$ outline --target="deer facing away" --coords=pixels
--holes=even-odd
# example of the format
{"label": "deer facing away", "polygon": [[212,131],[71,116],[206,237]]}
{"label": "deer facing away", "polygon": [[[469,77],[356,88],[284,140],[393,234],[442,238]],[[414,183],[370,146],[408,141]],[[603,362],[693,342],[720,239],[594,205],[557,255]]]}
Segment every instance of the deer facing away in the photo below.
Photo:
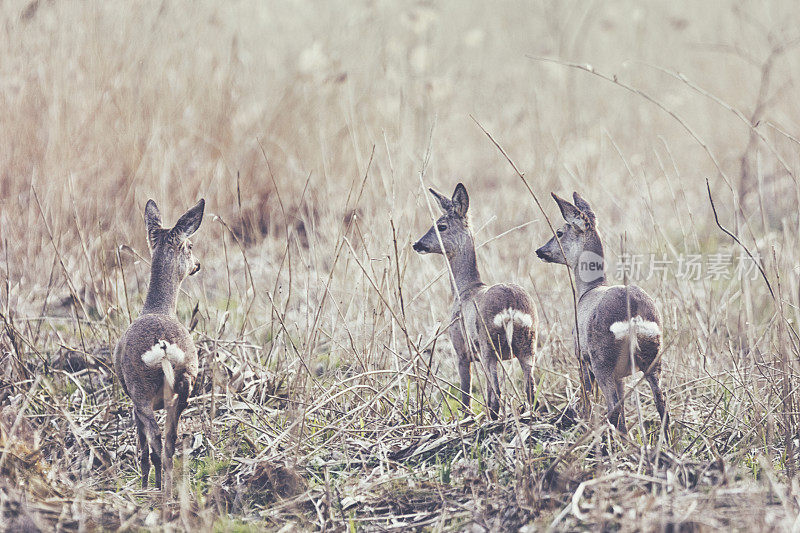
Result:
{"label": "deer facing away", "polygon": [[596,216],[587,202],[574,192],[574,205],[552,194],[566,223],[545,245],[535,251],[537,256],[546,262],[564,264],[573,270],[577,293],[577,331],[573,331],[577,355],[583,363],[582,379],[584,390],[590,391],[592,383],[596,378],[606,400],[609,421],[621,431],[625,433],[624,401],[622,378],[631,375],[631,349],[636,367],[645,373],[645,378],[653,393],[656,407],[666,429],[669,423],[667,408],[659,382],[661,367],[659,355],[662,335],[659,314],[652,298],[640,288],[634,285],[607,286],[604,269],[603,248],[596,225]]}
{"label": "deer facing away", "polygon": [[[178,292],[183,279],[199,271],[200,265],[193,255],[189,237],[197,231],[203,215],[205,201],[201,199],[196,205],[183,214],[172,229],[163,228],[158,208],[153,200],[146,202],[145,213],[148,241],[152,254],[150,283],[141,316],[130,325],[117,344],[114,355],[114,365],[123,389],[131,398],[133,405],[133,417],[137,431],[137,444],[142,474],[142,489],[147,487],[151,463],[155,469],[155,486],[161,488],[163,463],[165,499],[172,496],[172,470],[178,420],[187,403],[198,372],[198,358],[195,346],[189,332],[177,319],[176,310]],[[162,451],[162,437],[153,411],[166,408],[165,437]]]}
{"label": "deer facing away", "polygon": [[537,332],[537,315],[533,301],[524,289],[514,284],[500,284],[489,286],[483,283],[477,265],[474,239],[467,214],[470,201],[464,184],[458,183],[451,199],[430,188],[443,213],[434,226],[412,246],[419,253],[444,253],[452,270],[454,281],[451,285],[454,300],[448,333],[457,355],[462,405],[465,410],[469,410],[471,383],[471,362],[480,361],[486,373],[488,384],[488,405],[490,416],[496,419],[499,414],[500,394],[497,367],[498,357],[504,360],[516,356],[523,371],[527,400],[532,403],[534,396],[534,382],[532,374]]}

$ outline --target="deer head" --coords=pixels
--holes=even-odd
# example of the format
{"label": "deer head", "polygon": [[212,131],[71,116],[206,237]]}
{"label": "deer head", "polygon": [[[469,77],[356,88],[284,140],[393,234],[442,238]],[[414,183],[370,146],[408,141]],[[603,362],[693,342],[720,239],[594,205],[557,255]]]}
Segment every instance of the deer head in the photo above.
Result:
{"label": "deer head", "polygon": [[465,187],[462,183],[458,183],[453,193],[452,198],[448,198],[432,188],[428,190],[436,199],[443,214],[429,230],[413,245],[413,249],[419,253],[435,253],[444,254],[450,259],[465,247],[471,245],[471,231],[468,216],[469,198]]}
{"label": "deer head", "polygon": [[581,281],[589,283],[604,277],[604,271],[603,250],[596,224],[596,216],[587,202],[575,192],[573,196],[574,204],[557,196],[553,192],[552,196],[558,205],[565,223],[547,243],[535,251],[536,255],[545,262],[567,265],[575,270]]}

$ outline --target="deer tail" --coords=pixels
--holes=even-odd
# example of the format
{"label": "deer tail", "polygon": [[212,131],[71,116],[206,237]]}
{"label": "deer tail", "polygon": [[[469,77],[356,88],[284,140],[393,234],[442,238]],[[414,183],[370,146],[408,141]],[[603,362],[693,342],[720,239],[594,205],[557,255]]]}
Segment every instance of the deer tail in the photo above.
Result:
{"label": "deer tail", "polygon": [[172,391],[175,387],[175,369],[184,369],[185,363],[185,352],[176,345],[164,340],[159,340],[153,347],[142,355],[142,360],[147,367],[154,368],[160,366],[164,374],[165,382]]}
{"label": "deer tail", "polygon": [[509,307],[494,316],[493,322],[496,327],[500,327],[504,329],[509,348],[512,348],[513,333],[515,324],[525,328],[531,328],[533,321],[531,315],[523,311]]}

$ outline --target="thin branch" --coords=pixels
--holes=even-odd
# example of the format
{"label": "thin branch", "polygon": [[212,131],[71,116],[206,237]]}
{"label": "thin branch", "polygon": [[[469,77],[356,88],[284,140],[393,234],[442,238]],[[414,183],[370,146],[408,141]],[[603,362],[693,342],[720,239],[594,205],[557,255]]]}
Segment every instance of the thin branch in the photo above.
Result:
{"label": "thin branch", "polygon": [[764,270],[759,262],[755,258],[748,248],[739,240],[737,236],[722,226],[719,220],[718,215],[713,199],[708,178],[706,180],[707,190],[716,225],[726,234],[732,238],[747,254],[751,259],[759,270],[774,301],[775,297],[773,290]]}

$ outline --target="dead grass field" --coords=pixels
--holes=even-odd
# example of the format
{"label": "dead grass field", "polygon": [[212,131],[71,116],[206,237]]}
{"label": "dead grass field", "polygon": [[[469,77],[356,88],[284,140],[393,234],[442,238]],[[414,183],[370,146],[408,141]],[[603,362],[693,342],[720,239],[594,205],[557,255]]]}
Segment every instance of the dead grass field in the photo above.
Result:
{"label": "dead grass field", "polygon": [[[800,522],[798,276],[800,261],[800,97],[800,12],[794,2],[582,2],[328,2],[140,3],[27,0],[0,3],[0,526],[10,530],[408,530],[794,530]],[[545,217],[561,220],[548,193],[570,194],[577,189],[595,208],[611,266],[634,254],[666,260],[664,273],[636,281],[657,299],[666,332],[662,383],[672,412],[671,444],[659,441],[652,397],[637,375],[627,380],[629,441],[610,430],[600,394],[589,421],[561,416],[580,394],[570,332],[573,315],[567,272],[538,260],[532,251],[551,236]],[[178,495],[162,521],[158,492],[140,490],[129,401],[114,378],[109,350],[141,308],[150,274],[142,211],[148,198],[156,199],[168,224],[203,196],[207,213],[193,246],[204,270],[183,284],[178,317],[192,329],[201,354],[201,380],[179,427]],[[450,192],[458,180],[468,187],[484,282],[515,281],[536,295],[541,323],[536,369],[540,412],[524,412],[518,364],[505,364],[503,421],[489,423],[481,405],[483,378],[474,383],[473,418],[455,416],[456,365],[445,333],[451,298],[442,258],[417,256],[410,246],[432,223],[424,186]],[[769,284],[752,267],[746,276],[706,276],[713,254],[732,254],[721,262],[731,275],[744,250],[715,224],[706,179],[722,225],[759,259]],[[544,212],[476,121],[506,150],[544,206]],[[697,255],[705,266],[696,280],[684,262]]]}

